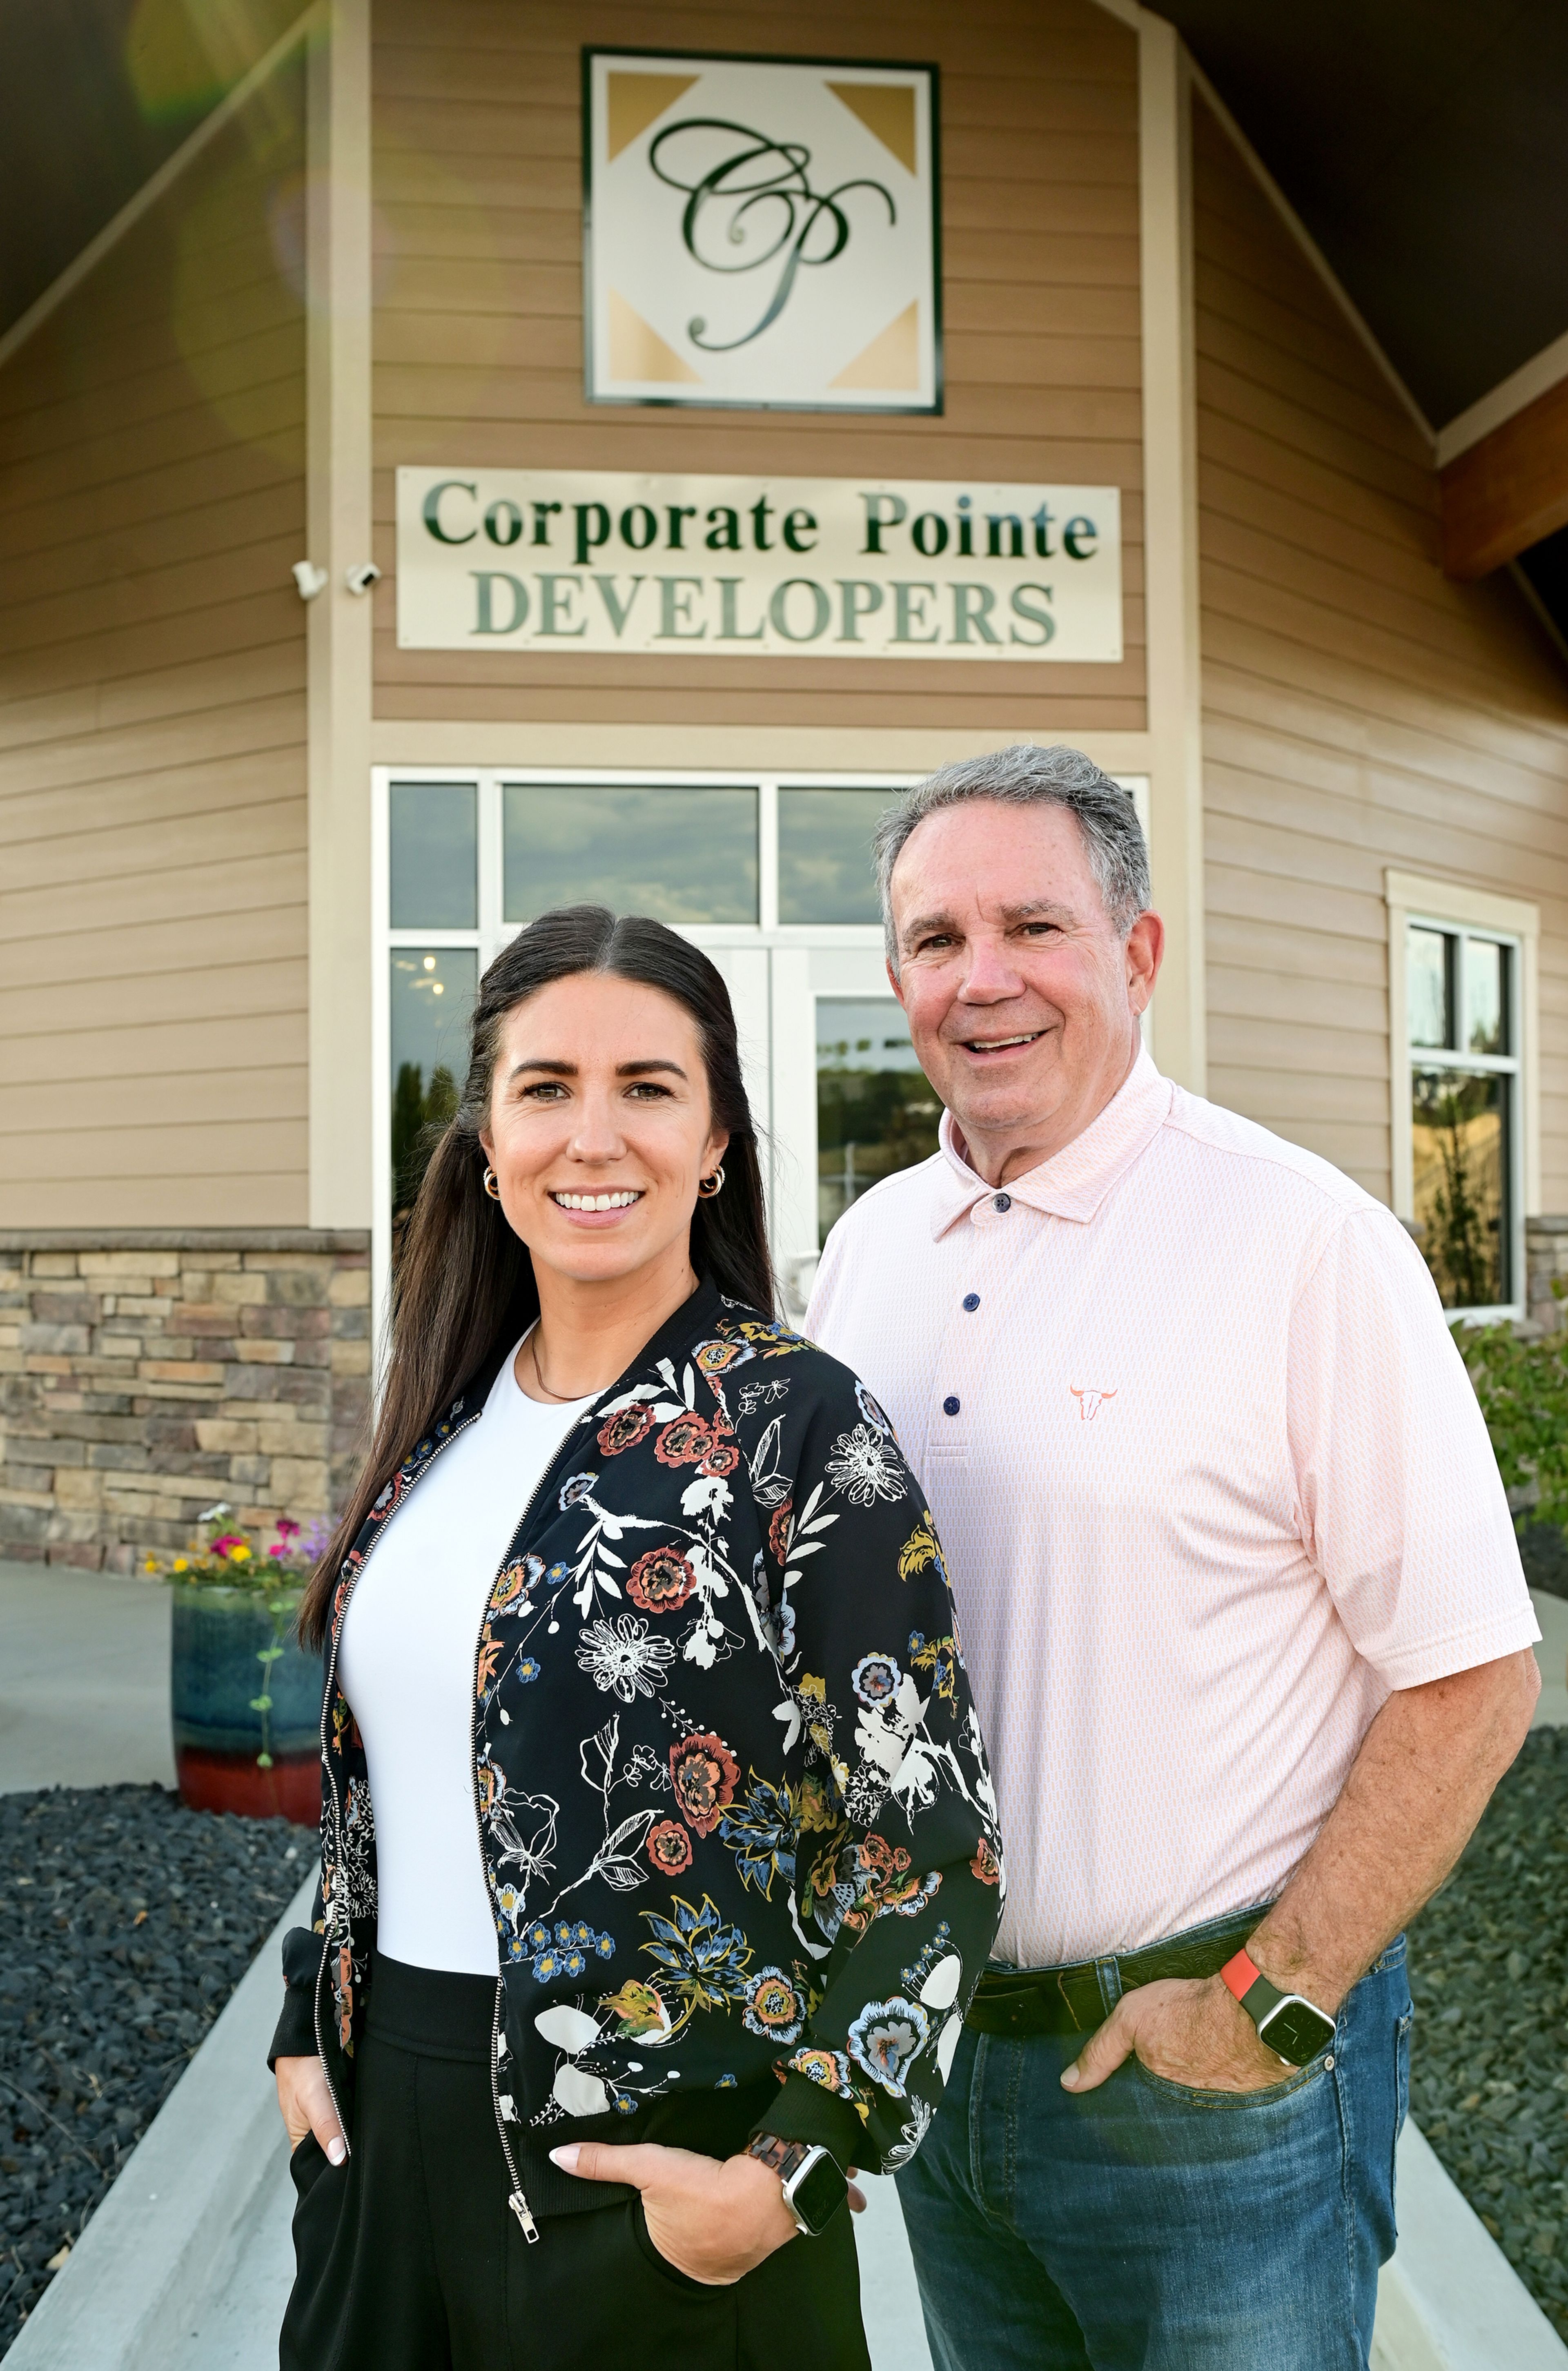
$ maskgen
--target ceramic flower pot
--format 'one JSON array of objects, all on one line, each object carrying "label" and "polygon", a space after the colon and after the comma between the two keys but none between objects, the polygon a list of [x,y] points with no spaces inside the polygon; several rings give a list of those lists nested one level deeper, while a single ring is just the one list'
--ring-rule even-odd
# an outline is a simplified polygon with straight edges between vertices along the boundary
[{"label": "ceramic flower pot", "polygon": [[314,1829],[319,1813],[320,1660],[298,1647],[291,1616],[274,1617],[266,1592],[218,1585],[176,1583],[172,1588],[171,1701],[175,1760],[181,1800],[192,1808],[259,1817],[281,1816]]}]

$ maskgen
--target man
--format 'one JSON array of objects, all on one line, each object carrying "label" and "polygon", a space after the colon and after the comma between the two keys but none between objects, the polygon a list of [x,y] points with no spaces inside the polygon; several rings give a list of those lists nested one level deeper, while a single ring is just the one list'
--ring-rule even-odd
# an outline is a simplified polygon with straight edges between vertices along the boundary
[{"label": "man", "polygon": [[940,2370],[1352,2371],[1368,2362],[1378,2264],[1393,2250],[1393,2148],[1406,2102],[1411,2011],[1401,1930],[1449,1870],[1527,1729],[1537,1690],[1534,1619],[1482,1420],[1421,1256],[1392,1215],[1326,1162],[1161,1079],[1139,1040],[1162,949],[1132,801],[1080,753],[1020,747],[944,769],[889,810],[876,836],[891,976],[923,1068],[946,1107],[938,1155],[866,1194],[831,1235],[806,1324],[883,1399],[928,1495],[953,1577],[963,1645],[997,1787],[1009,1888],[993,1969],[982,1979],[933,2133],[899,2182]]}]

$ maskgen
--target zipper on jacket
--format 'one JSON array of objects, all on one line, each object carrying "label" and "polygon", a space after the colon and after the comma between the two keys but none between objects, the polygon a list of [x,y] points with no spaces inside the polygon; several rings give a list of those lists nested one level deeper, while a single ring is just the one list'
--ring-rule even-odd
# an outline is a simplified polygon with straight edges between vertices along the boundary
[{"label": "zipper on jacket", "polygon": [[[499,2085],[499,2046],[506,1983],[498,1967],[490,2054],[490,2085],[496,2126],[513,2187],[508,2201],[529,2245],[536,2242],[540,2235],[520,2180],[502,2110]],[[483,1619],[476,1637],[470,1702],[470,1760],[471,1786],[482,1877],[499,1941],[499,1909],[485,1846],[478,1767],[478,1718],[479,1667],[485,1625]],[[509,1539],[508,1551],[525,1532],[545,1484],[556,1467],[566,1440],[565,1435],[537,1480]],[[513,1558],[507,1554],[492,1577],[491,1594]],[[593,1416],[591,1408],[570,1428],[574,1432]]]},{"label": "zipper on jacket", "polygon": [[[324,1686],[318,1732],[322,1761],[331,1795],[333,1836],[336,1847],[335,1882],[340,1881],[345,1859],[340,1798],[327,1740],[329,1709],[334,1698],[340,1644],[354,1590],[386,1530],[383,1523],[354,1572],[341,1613],[331,1632],[331,1648]],[[330,1942],[324,1919],[323,1946],[313,1998],[313,2025],[318,2057],[347,2152],[352,2154],[347,2122],[334,2088],[326,2053],[321,2014],[322,1980],[327,1971]],[[438,1456],[483,1411],[479,1408],[461,1421],[436,1448],[418,1479],[421,1479]]]}]

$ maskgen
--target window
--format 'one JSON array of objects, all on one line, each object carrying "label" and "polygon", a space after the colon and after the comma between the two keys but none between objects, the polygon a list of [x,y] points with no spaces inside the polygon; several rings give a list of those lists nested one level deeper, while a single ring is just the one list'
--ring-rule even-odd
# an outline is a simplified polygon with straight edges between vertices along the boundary
[{"label": "window", "polygon": [[1389,874],[1390,970],[1402,1047],[1396,1063],[1394,1172],[1396,1207],[1411,1226],[1446,1308],[1471,1318],[1522,1313],[1523,1220],[1532,1190],[1535,908],[1477,893]]},{"label": "window", "polygon": [[880,909],[868,856],[875,822],[891,801],[887,790],[781,788],[778,793],[778,920],[785,924],[842,924],[879,922]]},{"label": "window", "polygon": [[1412,1080],[1412,1150],[1413,1211],[1420,1243],[1446,1306],[1459,1311],[1500,1307],[1514,1302],[1514,1121],[1517,1071],[1512,1013],[1516,948],[1509,943],[1415,922],[1408,925],[1407,979]]},{"label": "window", "polygon": [[622,912],[644,913],[670,924],[758,923],[758,794],[755,788],[654,788],[508,783],[502,786],[503,920],[519,926],[558,905],[592,898]]}]

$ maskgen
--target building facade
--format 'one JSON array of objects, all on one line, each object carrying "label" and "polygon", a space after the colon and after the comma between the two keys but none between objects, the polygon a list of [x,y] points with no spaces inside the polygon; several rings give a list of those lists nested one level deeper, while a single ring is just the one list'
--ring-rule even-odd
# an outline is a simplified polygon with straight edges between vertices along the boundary
[{"label": "building facade", "polygon": [[[1149,1031],[1166,1072],[1333,1160],[1411,1221],[1456,1313],[1545,1307],[1568,1197],[1568,673],[1515,576],[1445,576],[1435,439],[1167,23],[1124,0],[985,0],[958,18],[923,0],[851,21],[740,6],[677,17],[645,6],[345,0],[289,22],[85,268],[0,341],[0,816],[3,820],[0,1554],[125,1566],[222,1498],[245,1518],[324,1511],[341,1492],[368,1398],[373,1340],[424,1128],[446,1110],[478,972],[531,913],[583,896],[661,915],[707,945],[729,980],[769,1143],[775,1250],[796,1310],[826,1228],[866,1183],[930,1149],[937,1116],[883,975],[864,850],[889,792],[952,758],[1024,739],[1084,747],[1139,802],[1171,943]],[[844,200],[846,267],[883,202],[912,237],[932,209],[908,306],[890,260],[839,301],[870,342],[810,400],[681,345],[617,249],[611,173],[640,159],[704,72],[759,58],[812,71],[872,141]],[[799,269],[802,309],[832,283],[831,225]],[[841,503],[859,556],[826,564]]]}]

